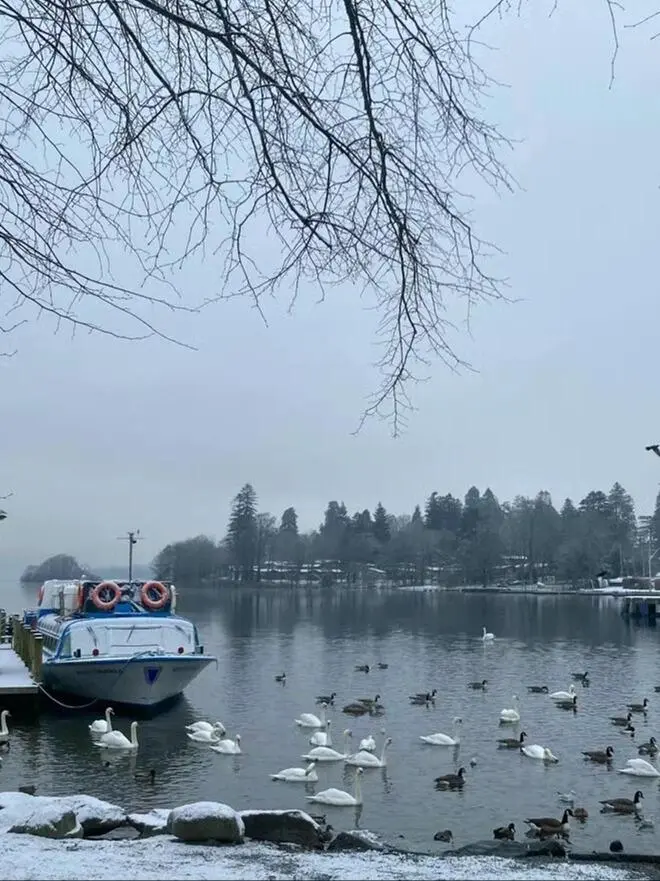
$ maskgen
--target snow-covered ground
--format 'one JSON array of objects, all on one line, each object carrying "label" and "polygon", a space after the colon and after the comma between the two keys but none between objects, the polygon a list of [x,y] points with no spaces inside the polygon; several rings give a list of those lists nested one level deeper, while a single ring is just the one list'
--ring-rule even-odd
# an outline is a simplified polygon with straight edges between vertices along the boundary
[{"label": "snow-covered ground", "polygon": [[118,881],[140,881],[150,879],[190,879],[196,881],[273,881],[299,879],[374,881],[378,879],[420,881],[424,879],[512,879],[555,879],[563,881],[586,879],[609,881],[640,878],[640,873],[606,865],[573,864],[561,861],[532,865],[505,859],[482,857],[443,858],[430,856],[412,858],[370,852],[343,854],[292,852],[266,845],[251,843],[230,847],[214,847],[179,843],[167,836],[131,841],[58,841],[23,835],[1,834],[0,847],[3,857],[2,877],[8,881],[16,881],[61,879],[65,881],[114,879]]}]

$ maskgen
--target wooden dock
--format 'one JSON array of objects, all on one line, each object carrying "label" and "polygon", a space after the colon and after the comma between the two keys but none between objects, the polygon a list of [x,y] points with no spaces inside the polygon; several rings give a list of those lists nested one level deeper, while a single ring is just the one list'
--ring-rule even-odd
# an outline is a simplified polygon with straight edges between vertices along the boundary
[{"label": "wooden dock", "polygon": [[18,616],[14,616],[10,621],[4,615],[0,615],[0,709],[8,709],[15,715],[33,715],[38,711],[40,691],[39,687],[42,658],[42,637],[36,634],[28,625],[24,625]]}]

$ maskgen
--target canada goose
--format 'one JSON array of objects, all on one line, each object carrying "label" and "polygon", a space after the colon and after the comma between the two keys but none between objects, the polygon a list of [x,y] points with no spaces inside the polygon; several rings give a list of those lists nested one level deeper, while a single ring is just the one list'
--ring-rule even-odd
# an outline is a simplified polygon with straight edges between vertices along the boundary
[{"label": "canada goose", "polygon": [[378,662],[378,668],[382,670],[388,669],[389,665],[388,663],[380,662]]},{"label": "canada goose", "polygon": [[356,670],[354,671],[360,672],[369,673],[370,667],[367,663],[363,665],[356,665],[354,669]]},{"label": "canada goose", "polygon": [[620,732],[623,734],[629,734],[630,737],[634,739],[635,735],[635,730],[636,732],[635,726],[629,724]]},{"label": "canada goose", "polygon": [[629,711],[635,713],[646,713],[648,705],[648,699],[644,698],[642,703],[632,703],[627,705]]},{"label": "canada goose", "polygon": [[434,836],[434,840],[438,841],[447,842],[453,842],[453,835],[451,830],[446,829],[441,831],[436,832]]},{"label": "canada goose", "polygon": [[506,826],[497,827],[497,828],[493,830],[493,835],[494,839],[505,840],[514,840],[515,834],[515,824],[511,822]]},{"label": "canada goose", "polygon": [[573,695],[572,699],[568,700],[559,700],[555,701],[555,706],[561,709],[568,710],[577,711],[577,695]]},{"label": "canada goose", "polygon": [[420,701],[424,702],[429,701],[433,701],[437,694],[437,689],[434,688],[431,692],[416,693],[408,697],[412,701]]},{"label": "canada goose", "polygon": [[279,674],[275,676],[275,681],[277,682],[284,683],[286,680],[286,673],[283,672],[282,674]]},{"label": "canada goose", "polygon": [[541,686],[533,685],[527,687],[528,692],[533,693],[542,694],[546,694],[550,691],[546,685]]},{"label": "canada goose", "polygon": [[435,701],[434,697],[429,691],[424,695],[413,695],[409,696],[410,703],[413,705],[427,705]]},{"label": "canada goose", "polygon": [[353,702],[343,707],[342,712],[346,714],[357,716],[363,715],[369,713],[369,708],[365,704],[358,702]]},{"label": "canada goose", "polygon": [[588,672],[580,673],[582,672],[573,672],[572,675],[573,679],[577,681],[585,682],[588,678]]},{"label": "canada goose", "polygon": [[602,806],[602,812],[612,812],[628,814],[641,810],[640,800],[644,798],[642,791],[636,791],[632,800],[628,798],[615,798],[603,800],[599,802]]},{"label": "canada goose", "polygon": [[660,444],[652,444],[645,447],[646,452],[647,451],[653,451],[656,455],[660,456]]},{"label": "canada goose", "polygon": [[574,817],[582,822],[589,818],[588,812],[585,808],[581,807],[573,807],[573,813]]},{"label": "canada goose", "polygon": [[566,808],[561,819],[561,820],[549,817],[531,818],[525,819],[525,823],[532,829],[546,834],[563,833],[569,832],[569,817],[574,815],[572,808]]},{"label": "canada goose", "polygon": [[485,690],[488,683],[488,679],[484,679],[480,681],[469,682],[468,687],[474,690]]},{"label": "canada goose", "polygon": [[138,771],[134,773],[134,778],[140,781],[147,782],[152,785],[156,784],[155,783],[156,775],[156,771],[152,767],[147,773]]},{"label": "canada goose", "polygon": [[631,712],[628,712],[626,717],[619,717],[621,716],[614,717],[610,717],[610,721],[617,726],[625,726],[629,725],[633,717]]},{"label": "canada goose", "polygon": [[524,742],[524,740],[527,735],[525,731],[521,731],[519,738],[508,738],[498,739],[497,741],[499,748],[503,748],[514,749],[519,748]]},{"label": "canada goose", "polygon": [[32,784],[26,784],[18,787],[18,791],[25,794],[33,796],[36,794],[37,789],[36,785]]},{"label": "canada goose", "polygon": [[448,774],[437,777],[434,781],[437,789],[453,789],[462,787],[465,781],[465,768],[461,766],[456,774]]},{"label": "canada goose", "polygon": [[659,749],[657,745],[655,737],[651,736],[649,741],[640,745],[638,748],[638,753],[643,754],[655,755],[658,753]]},{"label": "canada goose", "polygon": [[329,695],[323,695],[317,696],[316,700],[316,704],[321,704],[334,705],[334,700],[336,696],[336,692],[333,692]]},{"label": "canada goose", "polygon": [[370,709],[377,705],[379,701],[381,696],[380,694],[376,694],[374,698],[358,698],[357,702],[365,706]]},{"label": "canada goose", "polygon": [[587,760],[599,763],[610,763],[615,750],[609,745],[605,750],[583,751],[582,753],[586,760]]}]

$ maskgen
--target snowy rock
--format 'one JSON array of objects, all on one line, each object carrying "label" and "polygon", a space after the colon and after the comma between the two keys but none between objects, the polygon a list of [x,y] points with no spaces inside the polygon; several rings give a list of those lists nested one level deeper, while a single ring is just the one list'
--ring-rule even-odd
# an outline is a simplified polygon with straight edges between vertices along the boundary
[{"label": "snowy rock", "polygon": [[35,807],[32,812],[21,821],[11,826],[8,831],[10,833],[25,834],[57,839],[68,838],[83,838],[83,830],[73,811],[53,800]]},{"label": "snowy rock", "polygon": [[91,840],[117,841],[124,840],[134,840],[140,838],[140,832],[132,825],[123,825],[115,828],[101,835],[91,836],[87,836]]},{"label": "snowy rock", "polygon": [[384,845],[374,834],[367,831],[359,830],[353,830],[349,831],[341,831],[334,836],[327,846],[327,850],[331,852],[357,850],[384,850]]},{"label": "snowy rock", "polygon": [[82,825],[85,836],[101,835],[127,823],[128,819],[125,811],[120,807],[88,795],[74,795],[56,799],[75,812],[78,822]]},{"label": "snowy rock", "polygon": [[245,826],[245,834],[248,838],[259,841],[266,841],[276,843],[288,843],[311,849],[317,849],[323,847],[323,835],[322,828],[305,812],[298,810],[248,810],[240,812],[240,816]]},{"label": "snowy rock", "polygon": [[147,813],[132,813],[128,815],[128,822],[140,833],[142,838],[151,837],[151,836],[168,834],[168,819],[171,812],[170,809],[155,808]]},{"label": "snowy rock", "polygon": [[183,841],[190,842],[214,841],[219,843],[234,844],[243,842],[245,831],[244,823],[239,814],[230,806],[217,802],[203,801],[180,806],[171,811],[168,820],[168,829],[176,837]]}]

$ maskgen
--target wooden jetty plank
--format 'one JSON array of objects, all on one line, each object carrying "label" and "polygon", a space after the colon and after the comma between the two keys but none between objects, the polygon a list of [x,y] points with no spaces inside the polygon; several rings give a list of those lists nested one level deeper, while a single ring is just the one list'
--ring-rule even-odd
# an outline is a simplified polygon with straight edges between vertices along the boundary
[{"label": "wooden jetty plank", "polygon": [[33,678],[31,672],[16,652],[10,645],[3,643],[0,647],[0,696],[26,694],[36,695],[39,689],[38,684]]}]

